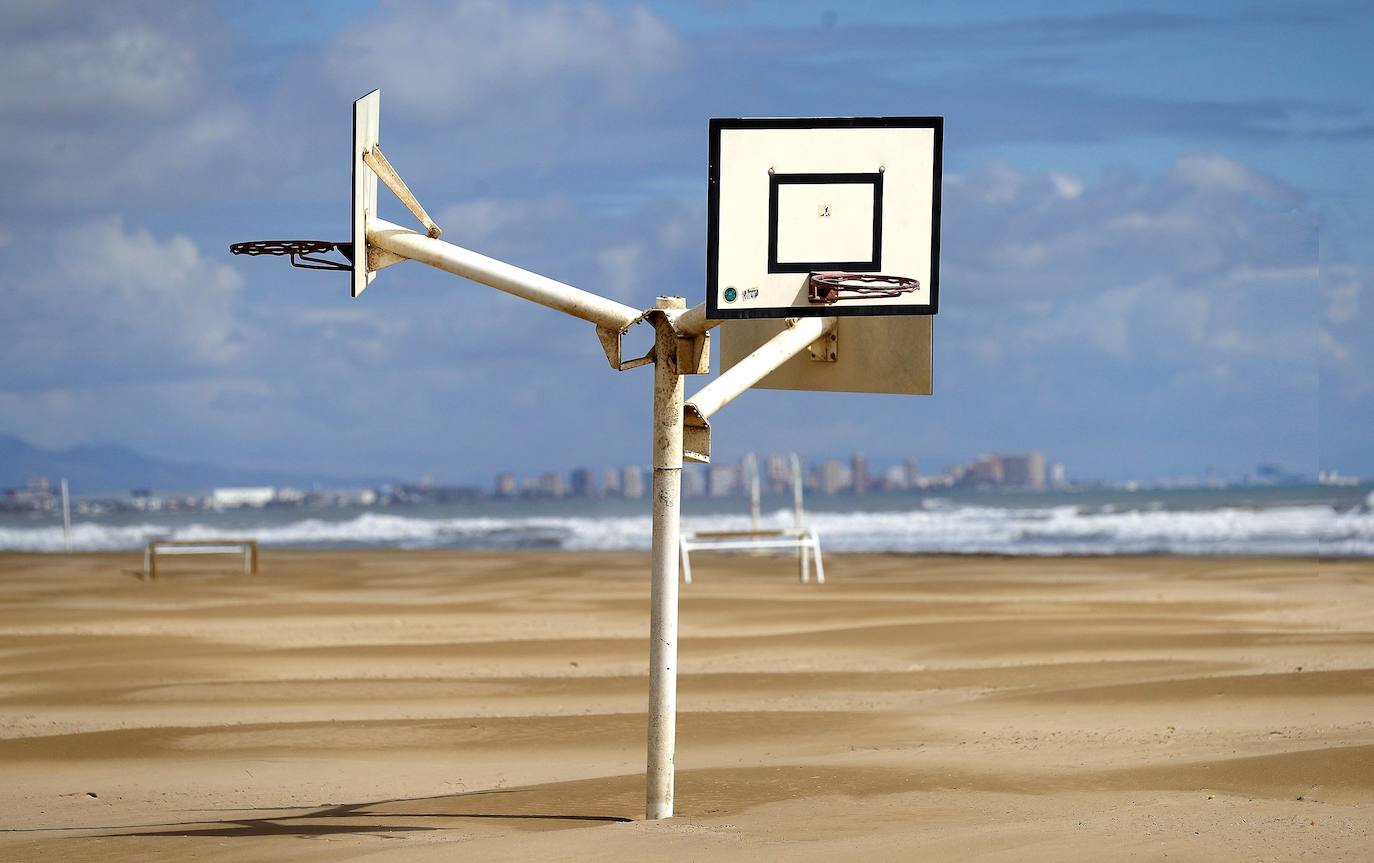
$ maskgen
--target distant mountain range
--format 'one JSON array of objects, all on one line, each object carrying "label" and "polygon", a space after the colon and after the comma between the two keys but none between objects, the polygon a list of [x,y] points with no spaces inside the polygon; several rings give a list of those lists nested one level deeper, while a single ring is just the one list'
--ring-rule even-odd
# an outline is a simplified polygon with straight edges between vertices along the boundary
[{"label": "distant mountain range", "polygon": [[122,446],[80,446],[58,451],[40,448],[12,435],[0,434],[0,489],[21,486],[30,478],[47,477],[55,486],[60,478],[67,477],[73,495],[124,494],[136,488],[167,492],[202,492],[216,487],[251,485],[289,486],[303,489],[372,486],[397,482],[393,477],[345,478],[320,474],[226,467],[202,462],[182,462],[152,458]]}]

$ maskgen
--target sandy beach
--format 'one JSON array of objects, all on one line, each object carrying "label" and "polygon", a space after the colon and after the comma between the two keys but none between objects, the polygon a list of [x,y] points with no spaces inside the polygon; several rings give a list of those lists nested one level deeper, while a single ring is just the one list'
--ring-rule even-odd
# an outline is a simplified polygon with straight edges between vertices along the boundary
[{"label": "sandy beach", "polygon": [[647,824],[642,818],[647,646],[647,558],[634,553],[266,551],[256,578],[208,562],[170,563],[162,580],[139,579],[140,554],[0,555],[0,858],[9,861],[707,859],[789,860],[1374,859],[1374,562],[1157,558],[1033,559],[832,554],[825,586],[799,585],[786,558],[702,555],[683,594],[676,818]]}]

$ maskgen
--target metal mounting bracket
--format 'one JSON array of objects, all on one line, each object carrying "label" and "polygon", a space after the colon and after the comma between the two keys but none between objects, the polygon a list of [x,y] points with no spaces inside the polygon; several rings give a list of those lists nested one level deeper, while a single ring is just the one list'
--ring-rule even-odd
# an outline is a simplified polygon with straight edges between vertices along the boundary
[{"label": "metal mounting bracket", "polygon": [[623,329],[617,331],[598,326],[595,331],[612,369],[624,371],[653,363],[653,348],[643,356],[625,360],[622,355],[622,338],[631,327],[656,315],[666,315],[677,336],[677,361],[680,374],[709,374],[710,332],[704,332],[693,336],[683,335],[676,325],[676,319],[682,313],[678,310],[649,309]]},{"label": "metal mounting bracket", "polygon": [[404,262],[407,258],[370,244],[367,245],[367,271],[372,272]]},{"label": "metal mounting bracket", "polygon": [[683,448],[683,460],[699,463],[709,463],[711,450],[711,427],[709,419],[703,416],[694,404],[688,403],[684,405]]},{"label": "metal mounting bracket", "polygon": [[427,237],[438,239],[442,234],[442,230],[433,220],[383,153],[379,145],[375,144],[361,154],[362,160],[408,209],[426,229]]},{"label": "metal mounting bracket", "polygon": [[829,332],[810,344],[808,348],[809,357],[812,361],[833,363],[838,360],[838,335],[840,323],[837,319],[835,326],[831,328]]},{"label": "metal mounting bracket", "polygon": [[614,330],[600,326],[596,326],[596,333],[605,354],[612,368],[619,371],[627,370],[652,363],[654,353],[652,348],[643,356],[627,360],[622,358],[622,338],[631,326],[644,320],[643,314],[624,329]]}]

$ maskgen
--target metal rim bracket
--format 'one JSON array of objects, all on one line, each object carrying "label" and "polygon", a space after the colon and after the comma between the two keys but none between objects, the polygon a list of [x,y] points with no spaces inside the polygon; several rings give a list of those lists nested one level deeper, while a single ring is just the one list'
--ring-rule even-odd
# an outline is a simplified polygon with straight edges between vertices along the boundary
[{"label": "metal rim bracket", "polygon": [[[230,246],[230,254],[254,256],[288,256],[292,267],[314,270],[351,270],[354,257],[354,245],[350,242],[337,242],[313,240],[263,240],[235,243]],[[336,252],[346,259],[344,262],[316,256]]]},{"label": "metal rim bracket", "polygon": [[703,416],[696,406],[688,402],[684,406],[683,446],[683,459],[698,463],[710,463],[711,443],[711,425],[709,419]]},{"label": "metal rim bracket", "polygon": [[841,271],[810,272],[807,284],[809,301],[814,304],[832,305],[847,299],[868,299],[897,297],[917,290],[920,286],[919,280],[909,277],[864,273],[853,273]]},{"label": "metal rim bracket", "polygon": [[835,325],[825,334],[808,346],[808,353],[811,361],[833,363],[838,360],[838,334],[840,322],[837,320]]}]

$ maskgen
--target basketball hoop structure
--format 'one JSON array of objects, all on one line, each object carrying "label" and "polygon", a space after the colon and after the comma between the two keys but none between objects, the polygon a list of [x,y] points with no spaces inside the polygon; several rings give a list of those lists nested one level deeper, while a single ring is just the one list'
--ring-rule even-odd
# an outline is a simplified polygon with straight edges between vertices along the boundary
[{"label": "basketball hoop structure", "polygon": [[824,304],[833,304],[846,299],[866,299],[898,297],[918,290],[921,284],[917,279],[897,276],[841,272],[812,272],[808,281],[808,298],[811,303]]},{"label": "basketball hoop structure", "polygon": [[[235,243],[230,246],[230,254],[254,256],[289,256],[291,265],[300,269],[351,271],[353,266],[353,244],[349,242],[335,242],[312,240],[264,240]],[[342,262],[313,256],[337,252],[347,260]]]},{"label": "basketball hoop structure", "polygon": [[[742,119],[710,121],[707,300],[689,309],[683,297],[659,296],[653,307],[642,310],[439,239],[441,231],[382,153],[378,142],[380,92],[374,90],[353,103],[351,241],[269,240],[233,244],[232,254],[288,257],[295,268],[351,271],[351,296],[359,297],[383,269],[412,260],[591,323],[612,369],[622,371],[653,365],[648,736],[646,772],[646,818],[673,816],[676,724],[681,477],[684,460],[708,463],[711,451],[711,416],[754,386],[822,391],[930,394],[931,316],[937,312],[941,117]],[[735,348],[721,351],[725,370],[688,400],[684,378],[709,373],[711,330],[723,325]],[[383,183],[422,225],[421,232],[378,217],[378,182]],[[653,327],[654,346],[639,358],[622,356],[622,336],[640,323]],[[874,275],[882,269],[911,273],[915,278]],[[876,297],[897,299],[895,303],[849,302]]]}]

